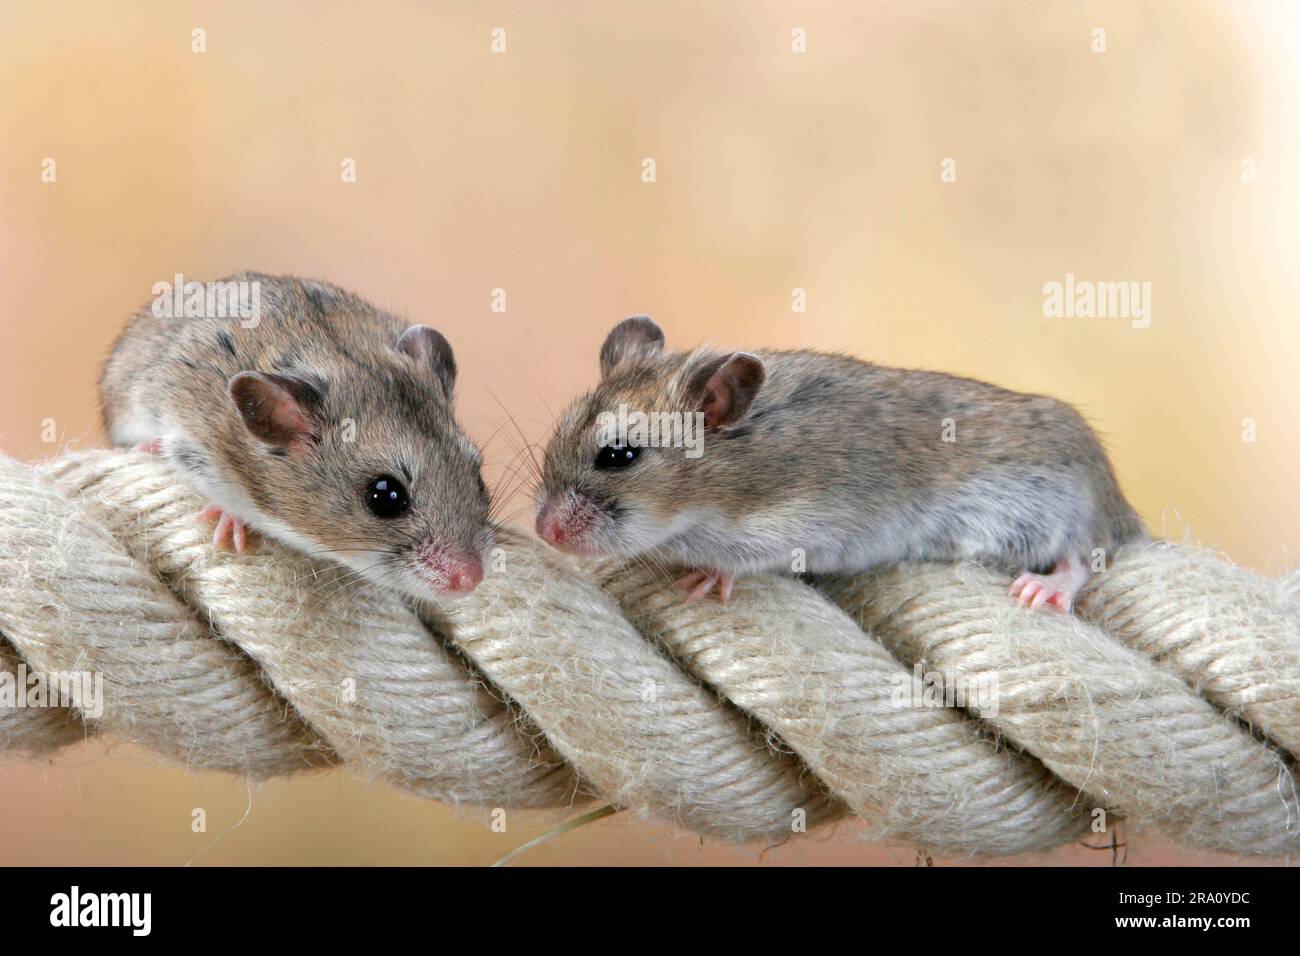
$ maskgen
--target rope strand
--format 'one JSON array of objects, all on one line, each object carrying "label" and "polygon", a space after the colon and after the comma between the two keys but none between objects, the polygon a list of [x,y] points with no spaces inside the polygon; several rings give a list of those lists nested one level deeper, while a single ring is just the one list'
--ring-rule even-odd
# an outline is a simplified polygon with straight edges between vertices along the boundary
[{"label": "rope strand", "polygon": [[[1300,850],[1294,757],[1300,754],[1300,573],[1271,581],[1187,547],[1158,542],[1129,545],[1085,591],[1076,618],[1015,608],[1005,578],[974,565],[910,565],[810,585],[787,577],[741,581],[734,605],[688,604],[646,566],[578,568],[514,530],[500,534],[505,564],[466,599],[416,609],[337,566],[265,542],[245,557],[215,553],[195,516],[203,504],[159,461],[137,454],[87,451],[28,466],[0,456],[0,671],[102,673],[104,711],[98,719],[62,708],[0,708],[0,749],[27,754],[51,753],[96,732],[147,746],[188,767],[218,769],[260,778],[344,763],[361,774],[442,802],[509,807],[569,807],[596,799],[718,839],[773,842],[855,815],[872,838],[905,841],[947,857],[1023,853],[1071,842],[1121,817],[1192,847],[1283,856]],[[950,707],[915,695],[936,674],[942,693],[957,684],[994,693]]]}]

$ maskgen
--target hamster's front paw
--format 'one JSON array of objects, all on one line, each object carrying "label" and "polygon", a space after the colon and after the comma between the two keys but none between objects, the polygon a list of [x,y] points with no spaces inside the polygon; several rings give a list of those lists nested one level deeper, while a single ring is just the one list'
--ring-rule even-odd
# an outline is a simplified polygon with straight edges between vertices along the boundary
[{"label": "hamster's front paw", "polygon": [[219,550],[233,551],[240,556],[256,544],[256,534],[249,530],[242,519],[226,511],[216,504],[209,504],[199,513],[199,518],[206,522],[216,522],[213,537],[213,545]]},{"label": "hamster's front paw", "polygon": [[730,603],[735,578],[734,574],[711,569],[702,569],[691,572],[677,581],[676,586],[682,589],[692,591],[687,598],[687,602],[695,602],[704,598],[717,588],[721,602],[725,604]]},{"label": "hamster's front paw", "polygon": [[1017,598],[1017,605],[1028,606],[1031,610],[1047,605],[1065,613],[1070,613],[1075,598],[1090,575],[1086,569],[1077,568],[1064,558],[1056,564],[1050,573],[1042,574],[1027,571],[1021,574],[1011,586],[1010,594]]}]

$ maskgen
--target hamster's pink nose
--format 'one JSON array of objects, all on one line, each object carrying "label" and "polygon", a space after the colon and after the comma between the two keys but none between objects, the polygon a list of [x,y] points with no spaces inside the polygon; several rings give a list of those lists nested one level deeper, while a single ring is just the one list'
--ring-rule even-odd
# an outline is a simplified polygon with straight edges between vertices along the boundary
[{"label": "hamster's pink nose", "polygon": [[418,556],[423,568],[422,576],[438,590],[451,594],[465,594],[474,590],[481,582],[484,576],[483,564],[479,555],[468,551],[458,551],[443,547],[425,547]]},{"label": "hamster's pink nose", "polygon": [[564,526],[553,511],[548,510],[538,516],[536,524],[537,533],[544,540],[555,545],[562,545],[567,541],[567,535]]},{"label": "hamster's pink nose", "polygon": [[460,594],[472,592],[481,582],[484,575],[481,561],[475,559],[458,563],[449,569],[447,575],[449,591]]}]

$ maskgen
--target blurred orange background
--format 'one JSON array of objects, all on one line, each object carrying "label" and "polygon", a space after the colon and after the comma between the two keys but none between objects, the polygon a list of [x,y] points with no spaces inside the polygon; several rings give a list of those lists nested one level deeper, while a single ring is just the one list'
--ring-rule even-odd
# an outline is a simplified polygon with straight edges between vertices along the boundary
[{"label": "blurred orange background", "polygon": [[[794,3],[782,2],[257,4],[151,2],[122,5],[12,1],[0,6],[0,451],[27,460],[102,443],[94,385],[108,345],[126,317],[176,272],[200,281],[247,269],[326,278],[449,335],[462,370],[459,410],[470,432],[486,441],[509,411],[532,441],[544,441],[553,409],[596,379],[596,353],[608,327],[630,312],[654,314],[673,343],[839,349],[882,363],[936,368],[1059,396],[1078,405],[1103,434],[1128,494],[1155,532],[1201,540],[1269,574],[1292,567],[1300,535],[1300,432],[1295,428],[1300,315],[1300,11],[1290,3]],[[251,786],[238,779],[169,768],[134,748],[89,743],[47,764],[0,764],[0,864],[486,863],[560,819],[534,816],[494,834],[477,811],[454,812],[336,772]],[[863,846],[848,826],[771,849],[716,846],[664,827],[613,817],[531,852],[526,863],[914,863],[913,850]],[[1043,317],[1043,286],[1070,273],[1083,280],[1151,282],[1151,321]],[[1129,839],[1128,863],[1215,861],[1139,836]],[[500,436],[489,445],[488,482],[505,484],[515,450]],[[1035,860],[1109,865],[1110,853],[1071,847]],[[192,808],[207,809],[208,833],[190,832]],[[493,289],[506,289],[506,312],[491,311]],[[791,311],[793,289],[806,289],[806,312]],[[43,421],[54,419],[58,441],[42,441]],[[495,28],[505,30],[505,52],[491,50]],[[941,179],[944,160],[955,159],[956,181]],[[655,182],[642,181],[644,159],[655,160]],[[56,181],[42,181],[44,160],[55,160]]]}]

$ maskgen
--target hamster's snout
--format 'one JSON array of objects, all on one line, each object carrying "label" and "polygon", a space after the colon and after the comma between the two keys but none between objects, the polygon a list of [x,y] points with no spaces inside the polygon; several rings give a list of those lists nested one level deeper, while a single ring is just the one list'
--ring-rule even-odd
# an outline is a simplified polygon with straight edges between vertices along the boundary
[{"label": "hamster's snout", "polygon": [[571,492],[559,502],[544,502],[535,521],[537,534],[546,542],[560,549],[576,552],[584,552],[589,547],[586,538],[596,519],[596,505],[584,496]]},{"label": "hamster's snout", "polygon": [[472,550],[445,545],[430,541],[418,548],[415,555],[416,565],[416,576],[440,595],[449,596],[468,594],[480,584],[484,576],[483,558]]},{"label": "hamster's snout", "polygon": [[546,511],[538,516],[536,526],[537,533],[544,540],[553,545],[561,546],[567,542],[567,533],[565,527],[554,511]]}]

